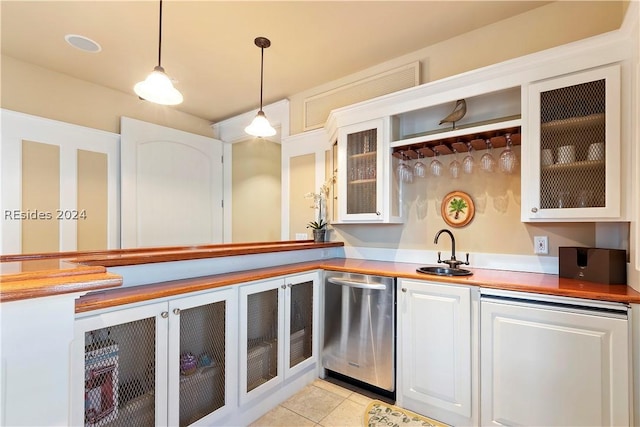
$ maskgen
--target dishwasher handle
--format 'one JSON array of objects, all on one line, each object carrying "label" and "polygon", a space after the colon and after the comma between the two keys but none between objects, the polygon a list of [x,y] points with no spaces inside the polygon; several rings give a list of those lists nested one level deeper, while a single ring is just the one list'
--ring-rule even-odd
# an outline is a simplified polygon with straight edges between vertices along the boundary
[{"label": "dishwasher handle", "polygon": [[368,283],[368,282],[339,278],[331,277],[327,279],[329,283],[351,287],[364,289],[377,290],[383,290],[387,289],[387,285],[380,283]]}]

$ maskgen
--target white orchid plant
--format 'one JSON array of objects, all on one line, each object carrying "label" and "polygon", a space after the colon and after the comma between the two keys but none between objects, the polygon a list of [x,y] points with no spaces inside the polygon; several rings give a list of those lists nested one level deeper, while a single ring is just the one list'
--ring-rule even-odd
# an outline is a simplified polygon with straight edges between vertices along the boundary
[{"label": "white orchid plant", "polygon": [[328,225],[328,221],[326,218],[326,201],[329,195],[330,190],[335,178],[333,176],[321,186],[318,193],[310,192],[304,195],[308,199],[313,199],[313,205],[309,207],[317,210],[317,220],[308,223],[306,228],[319,229],[317,230],[323,229]]}]

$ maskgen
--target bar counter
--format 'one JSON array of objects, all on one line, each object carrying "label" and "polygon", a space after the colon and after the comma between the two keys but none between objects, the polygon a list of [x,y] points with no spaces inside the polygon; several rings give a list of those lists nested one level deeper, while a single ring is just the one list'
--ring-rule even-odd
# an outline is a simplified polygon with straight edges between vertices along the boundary
[{"label": "bar counter", "polygon": [[469,268],[474,274],[470,276],[450,277],[423,274],[416,271],[420,264],[336,258],[275,266],[130,287],[120,287],[122,280],[118,275],[107,272],[105,267],[147,264],[162,262],[309,249],[342,247],[342,242],[313,243],[311,240],[205,246],[119,250],[115,251],[8,256],[0,256],[0,301],[10,301],[85,290],[90,292],[76,300],[76,312],[82,312],[164,297],[319,269],[377,275],[516,291],[626,303],[640,303],[640,293],[627,285],[609,285],[564,278],[550,274]]}]

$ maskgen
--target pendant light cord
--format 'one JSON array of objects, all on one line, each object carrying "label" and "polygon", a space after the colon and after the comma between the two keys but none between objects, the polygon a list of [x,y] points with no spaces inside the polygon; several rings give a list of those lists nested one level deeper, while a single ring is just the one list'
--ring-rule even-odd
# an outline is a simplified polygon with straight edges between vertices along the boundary
[{"label": "pendant light cord", "polygon": [[158,66],[161,67],[161,55],[162,35],[162,0],[160,0],[159,13],[159,36],[158,57]]},{"label": "pendant light cord", "polygon": [[264,47],[261,47],[261,69],[260,88],[260,111],[262,111],[263,99],[263,73],[264,53]]}]

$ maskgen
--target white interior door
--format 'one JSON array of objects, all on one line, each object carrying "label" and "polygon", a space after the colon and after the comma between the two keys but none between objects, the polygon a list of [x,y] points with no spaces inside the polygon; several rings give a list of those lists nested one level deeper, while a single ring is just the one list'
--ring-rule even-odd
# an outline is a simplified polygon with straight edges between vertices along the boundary
[{"label": "white interior door", "polygon": [[222,243],[223,239],[223,142],[218,140],[128,118],[123,116],[121,120],[122,248]]}]

